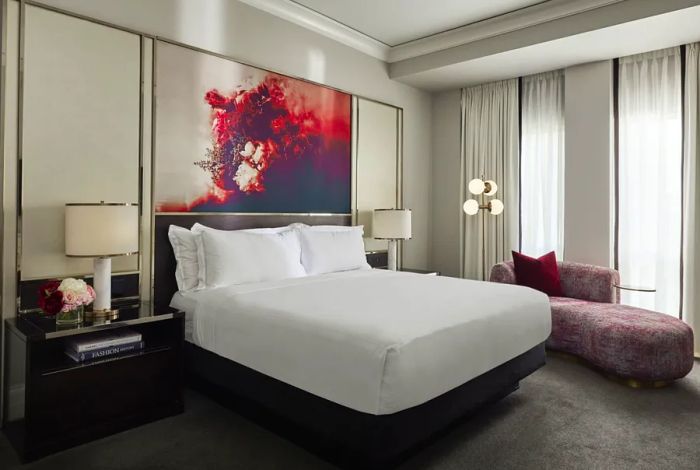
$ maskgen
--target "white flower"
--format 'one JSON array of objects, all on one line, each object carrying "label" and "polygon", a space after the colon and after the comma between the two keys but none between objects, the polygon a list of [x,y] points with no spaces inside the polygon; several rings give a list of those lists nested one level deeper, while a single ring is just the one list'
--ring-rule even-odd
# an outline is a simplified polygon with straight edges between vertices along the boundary
[{"label": "white flower", "polygon": [[74,307],[90,303],[85,301],[90,296],[87,284],[82,280],[71,278],[66,278],[61,283],[58,288],[63,294],[64,300],[65,303]]},{"label": "white flower", "polygon": [[256,149],[256,146],[250,141],[248,141],[245,145],[244,150],[240,152],[240,155],[244,157],[249,157],[253,154]]},{"label": "white flower", "polygon": [[252,160],[256,163],[259,163],[264,153],[263,145],[259,145],[252,156]]},{"label": "white flower", "polygon": [[233,179],[242,191],[248,191],[251,185],[257,182],[259,171],[251,166],[248,162],[244,161],[239,164],[236,173]]},{"label": "white flower", "polygon": [[73,278],[67,278],[63,280],[60,285],[58,289],[64,293],[68,291],[78,292],[85,288],[86,285],[84,281]]}]

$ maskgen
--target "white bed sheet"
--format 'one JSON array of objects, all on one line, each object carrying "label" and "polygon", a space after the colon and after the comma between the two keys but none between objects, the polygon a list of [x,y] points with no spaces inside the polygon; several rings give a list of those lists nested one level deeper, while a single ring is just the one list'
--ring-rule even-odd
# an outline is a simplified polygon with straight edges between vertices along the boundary
[{"label": "white bed sheet", "polygon": [[188,304],[178,303],[189,315],[193,329],[190,341],[208,350],[301,389],[358,411],[379,415],[394,413],[426,402],[508,361],[544,341],[551,332],[551,314],[547,295],[525,287],[381,270],[364,270],[212,289],[186,295]]},{"label": "white bed sheet", "polygon": [[196,306],[196,299],[195,297],[199,291],[189,291],[187,292],[176,292],[172,298],[170,303],[170,307],[180,310],[185,312],[185,340],[189,342],[193,342],[193,317]]}]

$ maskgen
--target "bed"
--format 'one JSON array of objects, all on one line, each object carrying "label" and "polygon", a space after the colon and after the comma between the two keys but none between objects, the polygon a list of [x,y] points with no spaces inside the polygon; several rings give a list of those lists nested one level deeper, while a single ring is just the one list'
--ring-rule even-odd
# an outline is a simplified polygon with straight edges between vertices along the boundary
[{"label": "bed", "polygon": [[[191,382],[208,393],[233,404],[237,409],[338,464],[388,467],[460,418],[517,389],[519,381],[544,364],[544,342],[551,330],[549,303],[545,295],[522,287],[380,270],[362,270],[214,288],[186,294],[174,292],[167,268],[169,243],[161,237],[171,223],[188,227],[196,217],[156,216],[155,301],[186,312],[186,369]],[[203,216],[201,223],[228,229],[267,225],[276,226],[299,220],[260,220],[255,216]],[[305,218],[303,222],[329,224],[327,217]],[[349,224],[347,219],[340,215],[332,224]]]}]

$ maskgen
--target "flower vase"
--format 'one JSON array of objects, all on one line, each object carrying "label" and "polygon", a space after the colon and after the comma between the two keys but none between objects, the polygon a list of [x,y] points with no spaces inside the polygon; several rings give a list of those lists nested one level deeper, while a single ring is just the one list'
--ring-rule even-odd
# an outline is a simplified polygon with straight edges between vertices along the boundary
[{"label": "flower vase", "polygon": [[83,316],[84,306],[81,305],[71,310],[65,312],[61,311],[56,314],[56,325],[76,325],[82,322]]}]

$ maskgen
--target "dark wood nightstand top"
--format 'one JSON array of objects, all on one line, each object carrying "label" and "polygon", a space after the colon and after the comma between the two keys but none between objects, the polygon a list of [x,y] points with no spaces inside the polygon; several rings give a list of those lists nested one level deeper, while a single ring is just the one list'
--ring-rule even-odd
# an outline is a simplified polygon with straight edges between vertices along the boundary
[{"label": "dark wood nightstand top", "polygon": [[10,330],[29,341],[39,341],[111,330],[131,326],[184,317],[184,312],[177,311],[161,312],[154,311],[152,304],[147,302],[124,305],[114,305],[113,308],[119,308],[119,317],[107,323],[90,323],[84,322],[76,326],[57,326],[54,318],[35,313],[20,314],[15,318],[5,320],[5,324]]}]

